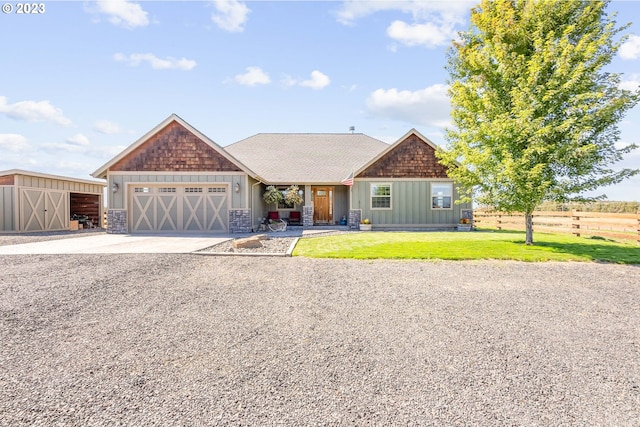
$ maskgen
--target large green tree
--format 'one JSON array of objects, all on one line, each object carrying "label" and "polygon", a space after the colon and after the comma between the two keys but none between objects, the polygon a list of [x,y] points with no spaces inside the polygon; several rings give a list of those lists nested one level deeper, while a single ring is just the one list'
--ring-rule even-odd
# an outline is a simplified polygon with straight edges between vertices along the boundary
[{"label": "large green tree", "polygon": [[527,244],[533,244],[532,213],[541,202],[585,199],[584,192],[619,182],[640,171],[627,169],[614,171],[611,167],[636,145],[620,149],[615,146],[620,137],[617,125],[624,114],[640,100],[640,91],[623,90],[619,86],[621,75],[604,71],[625,39],[622,33],[628,26],[619,26],[605,11],[608,2],[596,1],[516,0],[484,0],[472,10],[470,27],[449,50],[448,66],[453,126],[447,132],[447,149],[438,151],[441,162],[449,167],[451,176],[457,181],[467,198],[473,196],[477,202],[508,212],[521,212],[525,214]]}]

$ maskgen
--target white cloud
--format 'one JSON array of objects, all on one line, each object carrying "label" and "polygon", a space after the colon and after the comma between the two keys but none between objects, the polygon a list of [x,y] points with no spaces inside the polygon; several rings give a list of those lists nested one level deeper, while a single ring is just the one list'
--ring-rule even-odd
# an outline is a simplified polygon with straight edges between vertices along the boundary
[{"label": "white cloud", "polygon": [[631,35],[622,45],[619,50],[619,54],[622,59],[627,60],[631,60],[640,58],[640,36],[635,35]]},{"label": "white cloud", "polygon": [[62,152],[73,153],[84,153],[87,151],[87,147],[86,147],[71,143],[66,142],[62,143],[44,143],[39,145],[39,148],[43,151],[53,155],[57,155]]},{"label": "white cloud", "polygon": [[89,145],[89,141],[87,137],[84,135],[79,133],[67,139],[67,143],[71,144],[72,145],[85,147]]},{"label": "white cloud", "polygon": [[[387,35],[400,43],[410,46],[425,46],[430,47],[446,45],[458,36],[456,27],[465,23],[470,9],[475,3],[467,0],[441,1],[407,0],[403,1],[367,1],[353,0],[344,2],[337,14],[338,21],[346,25],[353,25],[357,20],[381,11],[399,11],[412,16],[413,22],[409,23],[401,20],[394,20],[387,29]],[[395,45],[390,48],[395,51]]]},{"label": "white cloud", "polygon": [[430,22],[423,24],[408,24],[402,21],[396,20],[387,28],[387,35],[391,38],[399,42],[408,46],[413,46],[422,45],[427,47],[431,47],[448,45],[457,36],[453,24],[449,23],[438,25]]},{"label": "white cloud", "polygon": [[619,85],[620,90],[621,89],[633,91],[637,91],[640,87],[640,75],[638,74],[633,74],[629,76],[629,79],[621,81]]},{"label": "white cloud", "polygon": [[236,0],[214,0],[213,3],[217,13],[214,13],[211,18],[213,22],[217,24],[220,29],[231,32],[242,32],[247,19],[247,15],[250,13],[250,9],[243,3]]},{"label": "white cloud", "polygon": [[114,56],[114,60],[127,63],[131,66],[138,66],[143,62],[148,62],[152,69],[158,69],[156,70],[166,69],[191,70],[198,64],[195,61],[184,58],[178,59],[171,57],[164,59],[159,58],[153,54],[149,53],[142,54],[138,53],[129,55],[127,56],[121,53],[116,53]]},{"label": "white cloud", "polygon": [[110,135],[124,133],[124,130],[118,124],[111,122],[107,120],[99,120],[94,123],[93,128],[97,132]]},{"label": "white cloud", "polygon": [[398,120],[411,123],[418,123],[429,126],[438,127],[447,127],[450,122],[450,104],[447,94],[448,86],[440,83],[426,88],[415,91],[404,90],[400,91],[395,88],[389,89],[379,89],[370,94],[366,101],[366,106],[370,113],[376,116]]},{"label": "white cloud", "polygon": [[431,17],[438,16],[442,19],[451,20],[462,20],[477,1],[474,0],[435,1],[415,0],[387,0],[373,1],[350,0],[342,2],[342,7],[337,11],[337,20],[341,23],[348,25],[354,24],[356,20],[360,19],[375,13],[383,11],[398,11],[412,15],[414,19],[427,19]]},{"label": "white cloud", "polygon": [[265,72],[259,67],[252,66],[246,68],[247,73],[236,75],[233,79],[239,84],[247,86],[252,86],[268,84],[271,82],[269,75]]},{"label": "white cloud", "polygon": [[28,150],[30,146],[27,140],[24,136],[17,134],[0,134],[0,148],[3,152],[5,150],[14,152],[18,152]]},{"label": "white cloud", "polygon": [[96,0],[97,12],[108,15],[108,19],[112,24],[131,29],[137,27],[146,26],[149,24],[149,20],[147,16],[147,12],[143,10],[140,4],[131,2],[127,0]]},{"label": "white cloud", "polygon": [[317,70],[313,70],[310,75],[310,78],[306,80],[301,80],[295,79],[290,76],[285,76],[282,80],[282,84],[285,86],[297,86],[308,87],[317,90],[322,89],[330,84],[330,78],[325,74]]},{"label": "white cloud", "polygon": [[31,122],[51,122],[66,126],[72,124],[71,120],[65,117],[61,109],[54,106],[48,101],[22,101],[12,104],[7,104],[7,97],[0,97],[0,113],[5,113],[8,117],[19,120],[25,120]]},{"label": "white cloud", "polygon": [[300,82],[300,86],[307,87],[317,90],[324,88],[330,84],[330,78],[325,74],[317,70],[311,71],[311,78],[307,80]]}]

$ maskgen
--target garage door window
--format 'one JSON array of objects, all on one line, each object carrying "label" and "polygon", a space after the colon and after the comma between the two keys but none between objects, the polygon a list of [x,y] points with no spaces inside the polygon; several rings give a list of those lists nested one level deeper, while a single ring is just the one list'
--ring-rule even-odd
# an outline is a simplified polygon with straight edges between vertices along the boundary
[{"label": "garage door window", "polygon": [[174,193],[176,192],[176,188],[174,187],[160,187],[159,190],[160,193]]},{"label": "garage door window", "polygon": [[201,193],[203,192],[203,188],[201,187],[188,187],[186,188],[185,189],[185,193]]},{"label": "garage door window", "polygon": [[224,187],[216,187],[212,188],[209,188],[208,191],[210,193],[224,193],[226,192],[226,188]]},{"label": "garage door window", "polygon": [[150,188],[148,187],[136,187],[134,190],[135,193],[148,193],[150,192]]}]

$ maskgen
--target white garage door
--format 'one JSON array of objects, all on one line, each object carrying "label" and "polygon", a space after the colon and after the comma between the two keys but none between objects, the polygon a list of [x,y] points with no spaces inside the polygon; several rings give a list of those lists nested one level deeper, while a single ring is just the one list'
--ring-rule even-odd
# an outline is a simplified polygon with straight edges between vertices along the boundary
[{"label": "white garage door", "polygon": [[182,185],[144,186],[136,185],[130,187],[130,208],[131,217],[130,222],[132,232],[191,232],[195,233],[210,232],[228,232],[228,197],[226,185],[191,185]]},{"label": "white garage door", "polygon": [[20,188],[19,193],[20,202],[19,225],[19,231],[51,231],[68,229],[69,209],[68,193],[64,191],[59,191],[44,189]]}]

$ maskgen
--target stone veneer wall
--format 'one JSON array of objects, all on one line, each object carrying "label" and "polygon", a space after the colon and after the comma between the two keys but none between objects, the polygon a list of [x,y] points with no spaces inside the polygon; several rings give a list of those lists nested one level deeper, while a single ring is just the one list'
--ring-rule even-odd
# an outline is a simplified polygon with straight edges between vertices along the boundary
[{"label": "stone veneer wall", "polygon": [[302,220],[303,224],[301,224],[305,227],[309,227],[313,226],[313,220],[314,210],[313,206],[312,206],[307,205],[303,206],[303,216]]},{"label": "stone veneer wall", "polygon": [[107,227],[106,232],[109,234],[127,234],[127,211],[119,209],[107,209]]},{"label": "stone veneer wall", "polygon": [[251,220],[251,210],[247,209],[235,209],[229,211],[229,233],[246,233],[252,231]]},{"label": "stone veneer wall", "polygon": [[354,210],[349,210],[348,222],[348,226],[353,229],[355,229],[359,228],[359,225],[361,221],[362,214],[362,210],[358,209]]}]

